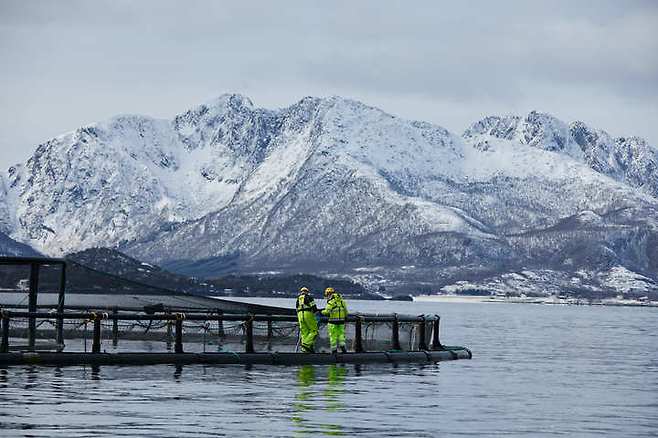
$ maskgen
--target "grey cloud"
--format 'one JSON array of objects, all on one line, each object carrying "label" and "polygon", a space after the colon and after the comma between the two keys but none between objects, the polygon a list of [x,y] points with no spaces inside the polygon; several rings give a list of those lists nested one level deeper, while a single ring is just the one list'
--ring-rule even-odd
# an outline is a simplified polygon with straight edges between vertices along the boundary
[{"label": "grey cloud", "polygon": [[449,3],[445,2],[318,2],[112,1],[4,1],[0,3],[0,58],[4,60],[0,75],[0,167],[24,158],[37,143],[85,123],[127,112],[169,117],[191,105],[227,91],[245,92],[259,105],[275,107],[288,105],[304,95],[348,95],[405,117],[430,120],[456,132],[488,112],[520,112],[532,109],[547,110],[564,119],[580,118],[616,134],[638,134],[658,144],[658,128],[654,127],[658,86],[658,2],[643,1],[573,1],[529,2],[522,1]]}]

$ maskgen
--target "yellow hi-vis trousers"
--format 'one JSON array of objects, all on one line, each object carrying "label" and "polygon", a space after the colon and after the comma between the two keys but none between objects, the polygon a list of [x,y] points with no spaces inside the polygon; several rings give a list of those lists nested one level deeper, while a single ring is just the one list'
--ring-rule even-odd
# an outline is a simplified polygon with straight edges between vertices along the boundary
[{"label": "yellow hi-vis trousers", "polygon": [[310,351],[314,349],[315,342],[319,332],[317,323],[314,312],[308,311],[301,311],[297,313],[300,332],[302,351]]},{"label": "yellow hi-vis trousers", "polygon": [[338,324],[328,323],[328,332],[330,343],[331,351],[336,350],[340,347],[346,347],[345,332],[345,324],[343,323]]}]

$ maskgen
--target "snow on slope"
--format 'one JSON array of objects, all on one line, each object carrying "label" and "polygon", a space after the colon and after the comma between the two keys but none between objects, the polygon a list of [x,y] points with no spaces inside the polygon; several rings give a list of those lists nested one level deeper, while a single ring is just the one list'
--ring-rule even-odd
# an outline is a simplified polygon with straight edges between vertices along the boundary
[{"label": "snow on slope", "polygon": [[[200,143],[194,148],[185,147],[190,138],[177,132],[171,122],[139,116],[123,115],[84,127],[40,145],[26,164],[12,168],[8,176],[11,187],[8,196],[14,211],[13,224],[20,218],[21,226],[15,226],[12,235],[48,253],[57,255],[94,246],[114,246],[123,241],[129,241],[169,223],[177,223],[199,218],[222,207],[232,198],[240,182],[251,169],[246,163],[249,157],[227,153],[224,143]],[[213,109],[217,118],[230,111],[230,98],[216,101]],[[210,122],[206,121],[199,129],[208,128]],[[217,140],[219,133],[209,138]]]},{"label": "snow on slope", "polygon": [[169,195],[160,180],[175,164],[165,123],[146,118],[131,116],[119,116],[109,121],[84,127],[40,145],[25,165],[16,168],[9,176],[11,193],[15,200],[15,215],[21,226],[14,230],[13,236],[51,254],[61,254],[77,248],[117,241],[138,235],[141,223],[152,224],[181,217],[182,206],[161,204]]},{"label": "snow on slope", "polygon": [[14,228],[14,224],[12,220],[12,216],[9,211],[8,189],[4,177],[0,173],[0,232],[4,233],[8,233]]},{"label": "snow on slope", "polygon": [[633,272],[622,266],[614,266],[609,270],[601,274],[600,276],[603,283],[610,285],[616,290],[622,293],[626,293],[633,292],[637,293],[658,292],[658,284],[653,280],[640,274]]},{"label": "snow on slope", "polygon": [[[585,123],[578,121],[567,124],[549,115],[532,111],[524,118],[516,116],[489,116],[475,123],[464,132],[463,137],[477,149],[485,151],[495,145],[506,143],[517,145],[525,145],[569,156],[579,162],[585,163],[596,172],[606,175],[616,180],[640,189],[654,197],[658,197],[658,151],[644,140],[637,137],[625,137],[613,138],[603,130],[598,130],[588,127]],[[523,166],[526,171],[534,170],[532,166]]]},{"label": "snow on slope", "polygon": [[307,98],[284,112],[285,121],[273,142],[269,143],[260,165],[247,178],[225,209],[130,245],[125,249],[139,257],[152,257],[159,262],[168,262],[171,258],[196,259],[237,253],[242,255],[244,263],[270,263],[289,264],[312,262],[319,264],[363,262],[465,263],[490,257],[510,258],[512,250],[500,238],[500,232],[520,232],[554,225],[562,218],[587,210],[606,211],[623,203],[657,205],[652,198],[591,169],[581,160],[553,151],[496,139],[487,149],[475,147],[439,127],[400,119],[357,102],[340,98],[318,99]]},{"label": "snow on slope", "polygon": [[[400,191],[391,181],[413,179],[416,183],[442,172],[451,177],[459,177],[462,141],[440,128],[399,119],[355,101],[334,97],[326,99],[307,98],[282,112],[279,133],[267,146],[258,167],[246,178],[227,207],[197,222],[192,222],[129,246],[128,250],[141,257],[149,256],[165,262],[170,257],[196,258],[218,256],[218,250],[239,252],[254,257],[275,259],[278,254],[285,254],[288,260],[344,261],[344,256],[360,251],[379,258],[398,251],[391,246],[406,247],[410,238],[434,233],[455,232],[470,234],[475,238],[492,238],[485,226],[458,209],[440,205]],[[375,239],[366,250],[362,249],[365,240]]]},{"label": "snow on slope", "polygon": [[[243,95],[225,95],[190,109],[169,121],[139,116],[121,116],[85,127],[42,144],[27,163],[13,167],[6,176],[5,202],[9,218],[0,224],[15,238],[53,255],[99,246],[114,246],[145,260],[161,262],[238,257],[241,264],[262,267],[303,264],[357,266],[372,264],[442,266],[496,266],[542,259],[558,265],[583,252],[570,243],[574,242],[616,262],[625,260],[644,269],[654,263],[646,253],[648,238],[656,227],[658,200],[653,195],[655,150],[637,138],[615,139],[576,123],[568,125],[548,115],[533,112],[526,117],[489,117],[473,125],[461,138],[438,126],[399,118],[359,102],[338,97],[320,98],[307,97],[285,109],[273,110],[257,108]],[[563,222],[584,212],[583,221]],[[556,247],[566,255],[549,253]]]}]

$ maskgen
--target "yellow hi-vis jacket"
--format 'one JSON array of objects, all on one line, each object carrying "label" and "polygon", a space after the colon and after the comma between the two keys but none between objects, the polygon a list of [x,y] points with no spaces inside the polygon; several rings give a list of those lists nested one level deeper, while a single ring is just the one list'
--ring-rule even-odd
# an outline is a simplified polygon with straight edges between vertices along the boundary
[{"label": "yellow hi-vis jacket", "polygon": [[322,314],[328,316],[330,324],[344,324],[347,316],[348,315],[347,306],[340,293],[334,292],[327,302],[327,306],[322,310]]},{"label": "yellow hi-vis jacket", "polygon": [[303,312],[308,311],[314,313],[318,311],[317,307],[312,296],[307,293],[303,293],[298,296],[296,304],[296,308],[297,312]]}]

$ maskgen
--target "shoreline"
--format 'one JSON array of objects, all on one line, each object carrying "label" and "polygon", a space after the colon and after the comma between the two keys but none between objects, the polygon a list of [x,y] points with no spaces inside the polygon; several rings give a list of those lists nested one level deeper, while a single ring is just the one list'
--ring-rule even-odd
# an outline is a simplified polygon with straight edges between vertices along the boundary
[{"label": "shoreline", "polygon": [[[658,308],[658,302],[653,301],[649,302],[640,302],[629,300],[611,300],[592,302],[588,302],[584,300],[572,298],[568,299],[557,299],[554,297],[526,297],[528,298],[514,297],[471,296],[449,295],[419,295],[413,297],[416,303],[428,302],[469,304],[484,303],[528,304],[543,305],[580,306],[634,307],[649,308]],[[229,299],[241,302],[254,302],[253,299],[276,300],[287,300],[291,306],[295,299],[278,297],[230,297]],[[395,300],[388,300],[387,303],[395,303]],[[400,301],[401,304],[406,301]]]},{"label": "shoreline", "polygon": [[419,302],[467,303],[499,303],[522,304],[558,305],[593,306],[633,307],[658,308],[658,302],[653,301],[645,302],[640,302],[632,300],[610,300],[591,302],[581,299],[570,298],[568,299],[555,299],[555,297],[526,297],[528,298],[514,297],[470,296],[448,295],[420,295],[414,297],[414,301]]}]

